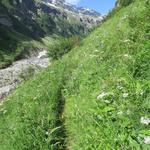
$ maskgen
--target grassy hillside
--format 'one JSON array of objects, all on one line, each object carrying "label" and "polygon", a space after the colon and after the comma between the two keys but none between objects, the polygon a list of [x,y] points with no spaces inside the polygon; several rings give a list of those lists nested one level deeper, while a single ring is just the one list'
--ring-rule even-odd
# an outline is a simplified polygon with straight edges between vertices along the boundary
[{"label": "grassy hillside", "polygon": [[135,2],[116,11],[114,15],[101,26],[94,31],[78,46],[66,55],[37,76],[32,78],[31,80],[23,84],[0,105],[0,141],[1,145],[0,149],[5,150],[32,150],[52,150],[58,149],[83,150],[124,149],[149,150],[149,145],[144,142],[144,138],[150,135],[150,130],[148,125],[141,123],[141,117],[150,118],[150,105],[149,101],[150,95],[150,61],[149,18],[149,1],[143,0],[136,0]]}]

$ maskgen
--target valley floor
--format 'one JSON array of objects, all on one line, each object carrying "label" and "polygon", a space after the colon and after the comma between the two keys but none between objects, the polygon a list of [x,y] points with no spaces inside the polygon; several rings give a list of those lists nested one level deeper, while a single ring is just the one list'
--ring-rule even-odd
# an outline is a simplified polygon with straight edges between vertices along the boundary
[{"label": "valley floor", "polygon": [[50,61],[46,53],[48,53],[44,50],[36,54],[38,55],[27,59],[23,59],[15,62],[10,66],[4,69],[0,69],[0,99],[4,98],[7,95],[13,90],[15,89],[20,82],[24,80],[29,78],[29,76],[31,76],[38,72],[43,68],[46,68],[50,63]]}]

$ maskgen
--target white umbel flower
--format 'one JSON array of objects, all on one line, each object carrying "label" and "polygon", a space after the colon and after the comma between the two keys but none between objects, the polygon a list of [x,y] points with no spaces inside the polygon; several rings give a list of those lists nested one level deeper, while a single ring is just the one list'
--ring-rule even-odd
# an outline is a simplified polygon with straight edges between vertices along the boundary
[{"label": "white umbel flower", "polygon": [[123,93],[123,98],[129,97],[127,96],[130,94],[126,93]]},{"label": "white umbel flower", "polygon": [[44,134],[48,135],[50,133],[48,131]]},{"label": "white umbel flower", "polygon": [[121,90],[122,88],[123,90],[123,87],[119,85],[116,87]]},{"label": "white umbel flower", "polygon": [[150,136],[146,136],[145,138],[144,136],[144,143],[146,144],[150,144]]},{"label": "white umbel flower", "polygon": [[106,93],[104,92],[100,94],[97,96],[97,99],[101,99],[109,94]]},{"label": "white umbel flower", "polygon": [[149,125],[150,123],[150,119],[146,117],[141,117],[140,121],[142,124]]}]

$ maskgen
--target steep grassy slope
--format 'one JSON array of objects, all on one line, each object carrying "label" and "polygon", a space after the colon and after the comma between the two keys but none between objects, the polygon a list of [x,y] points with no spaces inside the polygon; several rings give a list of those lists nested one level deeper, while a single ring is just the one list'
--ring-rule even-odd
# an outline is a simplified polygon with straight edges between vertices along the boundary
[{"label": "steep grassy slope", "polygon": [[102,149],[144,149],[146,150],[150,148],[149,146],[143,143],[143,137],[150,135],[149,128],[147,125],[143,125],[140,121],[141,117],[150,117],[149,110],[150,112],[150,103],[149,99],[150,95],[150,46],[149,31],[150,23],[148,3],[144,4],[145,1],[137,1],[126,8],[122,8],[115,16],[103,24],[101,28],[98,29],[84,41],[84,45],[80,47],[80,53],[75,53],[73,61],[78,60],[78,68],[71,73],[65,92],[66,103],[65,107],[66,127],[69,132],[69,147],[74,150],[91,149],[101,150]]},{"label": "steep grassy slope", "polygon": [[61,60],[57,61],[46,70],[21,86],[1,104],[0,129],[0,141],[2,150],[21,150],[26,149],[39,150],[65,149],[78,150],[127,149],[138,149],[145,150],[149,149],[149,145],[144,143],[144,138],[150,135],[149,126],[140,122],[141,117],[145,117],[150,118],[150,105],[149,101],[150,95],[150,62],[149,19],[149,1],[141,0],[137,0],[129,6],[122,8],[111,18],[87,37],[78,47],[74,48],[71,52],[64,56]]}]

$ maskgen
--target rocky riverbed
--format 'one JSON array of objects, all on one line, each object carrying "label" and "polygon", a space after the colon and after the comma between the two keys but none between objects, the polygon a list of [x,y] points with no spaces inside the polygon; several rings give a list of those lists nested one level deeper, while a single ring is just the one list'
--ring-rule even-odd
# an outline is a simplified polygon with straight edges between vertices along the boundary
[{"label": "rocky riverbed", "polygon": [[29,74],[29,70],[31,73],[31,70],[34,74],[38,72],[42,69],[47,67],[50,63],[50,61],[48,57],[47,58],[47,53],[44,49],[43,51],[39,52],[37,56],[36,57],[32,57],[28,59],[23,59],[15,62],[10,66],[8,68],[2,69],[0,71],[0,99],[1,99],[8,95],[11,91],[15,89],[18,84],[23,80],[23,76],[25,79]]}]

